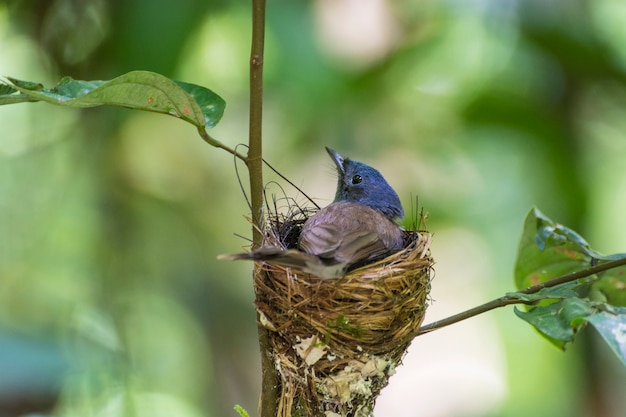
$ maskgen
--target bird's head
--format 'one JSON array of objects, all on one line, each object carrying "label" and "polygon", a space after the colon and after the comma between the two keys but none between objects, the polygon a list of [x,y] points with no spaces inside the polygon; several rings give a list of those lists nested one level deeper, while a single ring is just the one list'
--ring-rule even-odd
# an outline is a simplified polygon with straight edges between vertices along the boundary
[{"label": "bird's head", "polygon": [[337,167],[338,175],[338,182],[334,202],[344,201],[356,203],[368,206],[380,212],[387,217],[393,220],[400,219],[405,215],[399,198],[397,194],[380,173],[379,171],[374,168],[363,163],[345,158],[335,151],[327,147],[325,148]]}]

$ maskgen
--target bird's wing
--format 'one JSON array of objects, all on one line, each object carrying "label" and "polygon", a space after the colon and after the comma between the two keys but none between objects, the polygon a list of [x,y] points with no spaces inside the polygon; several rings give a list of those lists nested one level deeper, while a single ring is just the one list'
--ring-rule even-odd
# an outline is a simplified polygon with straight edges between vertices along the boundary
[{"label": "bird's wing", "polygon": [[324,258],[332,258],[342,242],[341,231],[335,226],[331,224],[319,224],[312,228],[308,228],[306,232],[301,234],[299,245],[300,249],[307,253],[315,255]]},{"label": "bird's wing", "polygon": [[341,230],[334,225],[328,224],[322,224],[310,229],[306,233],[302,235],[299,243],[300,249],[310,254],[314,254],[324,259],[332,259],[334,262],[341,263],[351,264],[362,260],[379,256],[389,251],[379,234],[370,230],[352,230],[347,233]]},{"label": "bird's wing", "polygon": [[342,243],[335,252],[334,258],[339,261],[345,263],[353,264],[364,260],[377,258],[390,252],[390,250],[385,243],[377,233],[370,231],[356,231],[343,237]]},{"label": "bird's wing", "polygon": [[306,222],[300,235],[299,246],[302,251],[339,263],[352,264],[374,259],[402,248],[402,236],[400,228],[383,215],[371,208],[349,202],[338,202],[330,205],[321,210]]}]

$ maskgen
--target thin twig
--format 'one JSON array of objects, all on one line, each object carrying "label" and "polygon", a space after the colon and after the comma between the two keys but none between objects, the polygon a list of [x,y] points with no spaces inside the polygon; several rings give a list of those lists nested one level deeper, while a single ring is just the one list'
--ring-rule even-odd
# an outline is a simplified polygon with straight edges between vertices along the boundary
[{"label": "thin twig", "polygon": [[310,202],[319,210],[320,206],[310,197],[301,189],[297,186],[291,181],[277,170],[270,164],[264,159],[263,160],[266,166],[267,166],[276,174],[294,188],[299,192]]},{"label": "thin twig", "polygon": [[[271,165],[268,161],[263,158],[263,163],[282,179],[285,181],[295,189],[301,194],[319,210],[320,206],[300,188],[296,185],[284,175]],[[248,202],[248,207],[250,204],[247,195],[243,192],[245,197]],[[237,145],[246,147],[246,144],[241,144]]]},{"label": "thin twig", "polygon": [[[252,205],[249,199],[239,173],[239,170],[237,162],[238,162],[236,157],[233,157],[234,168],[235,174],[243,196],[250,211],[251,213],[252,211]],[[248,238],[247,240],[249,240],[252,244],[252,240]],[[244,146],[246,145],[242,145],[240,146]],[[239,147],[240,145],[236,146]]]},{"label": "thin twig", "polygon": [[[497,308],[515,304],[533,304],[535,301],[529,301],[515,296],[516,293],[512,293],[465,311],[446,318],[423,326],[419,329],[418,336],[447,326],[478,315]],[[523,294],[533,294],[538,292],[543,289],[552,287],[586,277],[614,268],[621,266],[626,265],[626,258],[623,258],[606,262],[592,267],[566,274],[527,288],[517,292]]]}]

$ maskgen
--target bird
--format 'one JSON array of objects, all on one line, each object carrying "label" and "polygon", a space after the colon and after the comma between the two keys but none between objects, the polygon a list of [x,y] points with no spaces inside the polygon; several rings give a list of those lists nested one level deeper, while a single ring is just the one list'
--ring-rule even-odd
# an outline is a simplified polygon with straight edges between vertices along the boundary
[{"label": "bird", "polygon": [[403,230],[397,223],[405,216],[399,197],[378,170],[364,163],[346,158],[327,146],[326,149],[337,169],[337,186],[334,199],[329,205],[319,210],[305,221],[298,240],[298,249],[285,249],[271,246],[263,247],[251,252],[218,256],[219,259],[263,261],[272,264],[298,268],[308,273],[324,279],[343,277],[347,271],[385,257],[404,248]]}]

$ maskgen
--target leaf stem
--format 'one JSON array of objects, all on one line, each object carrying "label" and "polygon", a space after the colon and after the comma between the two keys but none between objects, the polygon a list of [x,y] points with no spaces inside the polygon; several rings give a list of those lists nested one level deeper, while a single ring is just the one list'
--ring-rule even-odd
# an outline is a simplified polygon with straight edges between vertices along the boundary
[{"label": "leaf stem", "polygon": [[[497,308],[515,304],[533,304],[534,302],[515,297],[515,293],[511,293],[465,311],[420,327],[417,335],[419,336],[478,315]],[[552,287],[586,277],[614,268],[621,266],[626,265],[626,258],[619,259],[610,261],[581,270],[572,272],[526,288],[517,292],[524,294],[533,294],[538,292],[543,289]]]},{"label": "leaf stem", "polygon": [[212,146],[225,150],[236,157],[244,162],[248,161],[246,157],[238,152],[234,149],[229,147],[218,140],[209,135],[209,133],[203,128],[198,128],[198,132],[199,134],[205,142]]}]

